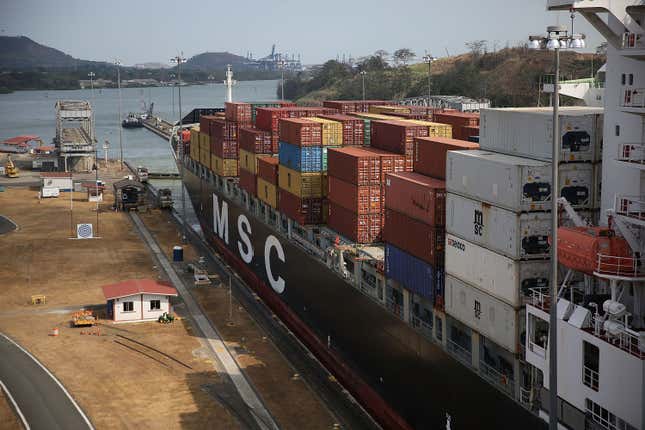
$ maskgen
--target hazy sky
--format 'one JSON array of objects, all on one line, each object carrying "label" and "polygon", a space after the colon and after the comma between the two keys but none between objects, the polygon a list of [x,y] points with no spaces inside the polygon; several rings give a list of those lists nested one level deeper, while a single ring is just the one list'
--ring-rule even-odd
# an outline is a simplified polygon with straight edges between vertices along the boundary
[{"label": "hazy sky", "polygon": [[[266,0],[198,1],[140,0],[0,0],[0,35],[25,35],[40,43],[59,49],[77,58],[106,61],[118,58],[125,64],[145,62],[165,62],[182,50],[187,57],[206,51],[227,51],[243,55],[250,50],[256,58],[268,54],[274,42],[279,52],[301,53],[304,63],[318,63],[344,53],[358,57],[383,49],[390,51],[403,47],[411,48],[420,56],[427,49],[435,56],[465,52],[464,41],[486,39],[500,47],[526,40],[528,34],[542,33],[548,24],[570,24],[568,12],[546,12],[546,0],[372,0],[366,1],[336,0]],[[587,33],[588,49],[593,49],[603,39],[578,15],[574,30]]]}]

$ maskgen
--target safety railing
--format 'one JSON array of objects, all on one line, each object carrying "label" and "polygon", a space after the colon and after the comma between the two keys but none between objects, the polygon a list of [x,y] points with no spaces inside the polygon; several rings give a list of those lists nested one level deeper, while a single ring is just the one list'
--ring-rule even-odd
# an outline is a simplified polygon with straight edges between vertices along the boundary
[{"label": "safety railing", "polygon": [[623,92],[622,106],[628,108],[645,108],[645,88],[627,88]]},{"label": "safety railing", "polygon": [[598,254],[597,256],[596,273],[604,275],[630,278],[645,277],[645,271],[644,266],[645,262],[645,258],[626,257],[613,255]]},{"label": "safety railing", "polygon": [[622,49],[645,49],[645,43],[643,38],[643,34],[630,32],[623,33],[622,44]]},{"label": "safety railing", "polygon": [[645,334],[641,332],[635,332],[624,325],[624,323],[618,320],[611,320],[611,332],[606,330],[606,321],[603,317],[592,315],[591,318],[592,334],[601,339],[626,352],[642,360],[645,359]]},{"label": "safety railing", "polygon": [[471,352],[451,339],[447,339],[447,348],[450,353],[460,361],[464,364],[470,367],[472,366],[472,361]]},{"label": "safety railing", "polygon": [[596,391],[600,390],[599,389],[599,373],[596,371],[588,367],[583,365],[582,368],[582,376],[583,384],[591,388]]},{"label": "safety railing", "polygon": [[549,287],[529,288],[528,303],[546,312],[548,312],[550,308],[550,300],[551,300]]},{"label": "safety railing", "polygon": [[636,143],[624,143],[619,146],[619,152],[617,160],[620,161],[633,163],[640,164],[645,164],[645,145]]},{"label": "safety railing", "polygon": [[387,309],[400,318],[403,319],[403,306],[398,304],[390,297],[388,297],[386,301],[386,305]]},{"label": "safety railing", "polygon": [[512,397],[514,397],[514,383],[512,377],[501,372],[495,368],[483,361],[480,361],[479,365],[480,369],[480,375],[489,382],[508,394]]},{"label": "safety railing", "polygon": [[430,339],[432,339],[432,332],[433,328],[431,324],[427,322],[415,315],[411,315],[411,326],[419,331],[425,336]]},{"label": "safety railing", "polygon": [[615,197],[614,208],[614,212],[619,215],[639,220],[645,220],[645,196],[626,196],[618,195]]}]

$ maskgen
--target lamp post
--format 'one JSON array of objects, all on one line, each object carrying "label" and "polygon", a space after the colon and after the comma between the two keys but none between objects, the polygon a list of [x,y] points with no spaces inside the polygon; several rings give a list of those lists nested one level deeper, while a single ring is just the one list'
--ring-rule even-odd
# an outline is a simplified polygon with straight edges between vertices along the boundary
[{"label": "lamp post", "polygon": [[560,50],[569,48],[574,49],[585,48],[585,34],[573,34],[569,35],[565,27],[559,26],[548,26],[546,36],[530,36],[528,45],[529,49],[545,49],[554,51],[555,61],[555,69],[553,105],[552,167],[551,218],[551,269],[550,292],[549,327],[548,345],[549,349],[549,430],[558,430],[558,416],[557,361],[557,318],[558,284],[557,274],[558,270],[558,254],[557,250],[558,224],[559,155],[561,146],[560,142],[559,119],[559,94]]},{"label": "lamp post", "polygon": [[175,77],[177,77],[173,74],[170,74],[169,76],[171,80],[170,84],[171,88],[171,102],[172,114],[173,118],[175,114],[174,105],[174,89],[176,82],[174,82]]},{"label": "lamp post", "polygon": [[90,78],[91,92],[91,98],[94,99],[94,93],[93,82],[93,78],[96,76],[94,72],[89,72],[87,76]]},{"label": "lamp post", "polygon": [[430,107],[431,87],[431,64],[437,59],[429,54],[427,54],[423,57],[423,61],[427,64],[428,64],[428,97],[427,106]]},{"label": "lamp post", "polygon": [[182,242],[185,243],[187,238],[187,227],[186,208],[184,184],[184,157],[183,128],[183,122],[181,104],[181,64],[186,62],[186,59],[179,55],[178,55],[170,60],[177,65],[178,97],[179,129],[179,145],[178,155],[180,167],[182,210],[182,217],[183,221],[182,223],[183,229]]},{"label": "lamp post", "polygon": [[284,101],[284,71],[285,65],[286,65],[284,60],[280,60],[278,63],[278,67],[280,68],[281,72],[281,101]]},{"label": "lamp post", "polygon": [[[99,179],[98,176],[98,148],[97,141],[94,135],[92,137],[93,143],[95,147],[95,157],[94,161],[95,175],[95,189],[94,189],[96,201],[96,234],[98,237],[99,231],[99,217],[98,184]],[[94,105],[94,96],[93,79],[95,76],[95,72],[89,72],[88,77],[90,78],[91,92],[92,105]],[[94,116],[94,109],[92,109],[92,116]]]},{"label": "lamp post", "polygon": [[119,100],[118,107],[119,105],[118,114],[119,115],[117,124],[119,129],[119,136],[120,158],[120,167],[123,171],[123,153],[122,130],[122,123],[121,125],[122,117],[122,96],[121,92],[120,69],[121,63],[118,59],[114,61],[114,63],[117,69],[117,74],[118,96]]},{"label": "lamp post", "polygon": [[362,100],[364,101],[366,100],[365,85],[365,77],[367,73],[365,70],[359,71],[362,78]]}]

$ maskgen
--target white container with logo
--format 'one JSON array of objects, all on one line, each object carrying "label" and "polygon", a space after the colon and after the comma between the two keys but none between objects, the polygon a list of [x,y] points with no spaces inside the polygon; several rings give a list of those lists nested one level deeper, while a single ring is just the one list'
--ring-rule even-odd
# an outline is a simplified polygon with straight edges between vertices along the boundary
[{"label": "white container with logo", "polygon": [[533,260],[517,261],[451,234],[446,234],[445,261],[445,272],[495,297],[516,308],[521,307],[524,303],[523,297],[527,296],[530,288],[547,287],[549,282],[550,265],[548,260]]}]

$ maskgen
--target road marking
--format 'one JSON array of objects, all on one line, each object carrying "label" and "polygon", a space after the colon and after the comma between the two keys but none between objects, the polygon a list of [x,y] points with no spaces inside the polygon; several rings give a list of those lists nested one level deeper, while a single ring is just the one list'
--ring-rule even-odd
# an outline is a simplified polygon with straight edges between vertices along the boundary
[{"label": "road marking", "polygon": [[41,362],[34,356],[20,345],[3,333],[0,333],[0,335],[10,342],[18,348],[28,356],[46,372],[52,379],[61,389],[66,395],[71,402],[75,407],[83,419],[91,430],[95,430],[88,418],[67,390],[62,384]]},{"label": "road marking", "polygon": [[22,423],[26,430],[30,430],[30,427],[23,414],[10,392],[1,379],[0,381],[0,386],[1,390],[5,392],[14,409],[17,413],[22,422]]}]

